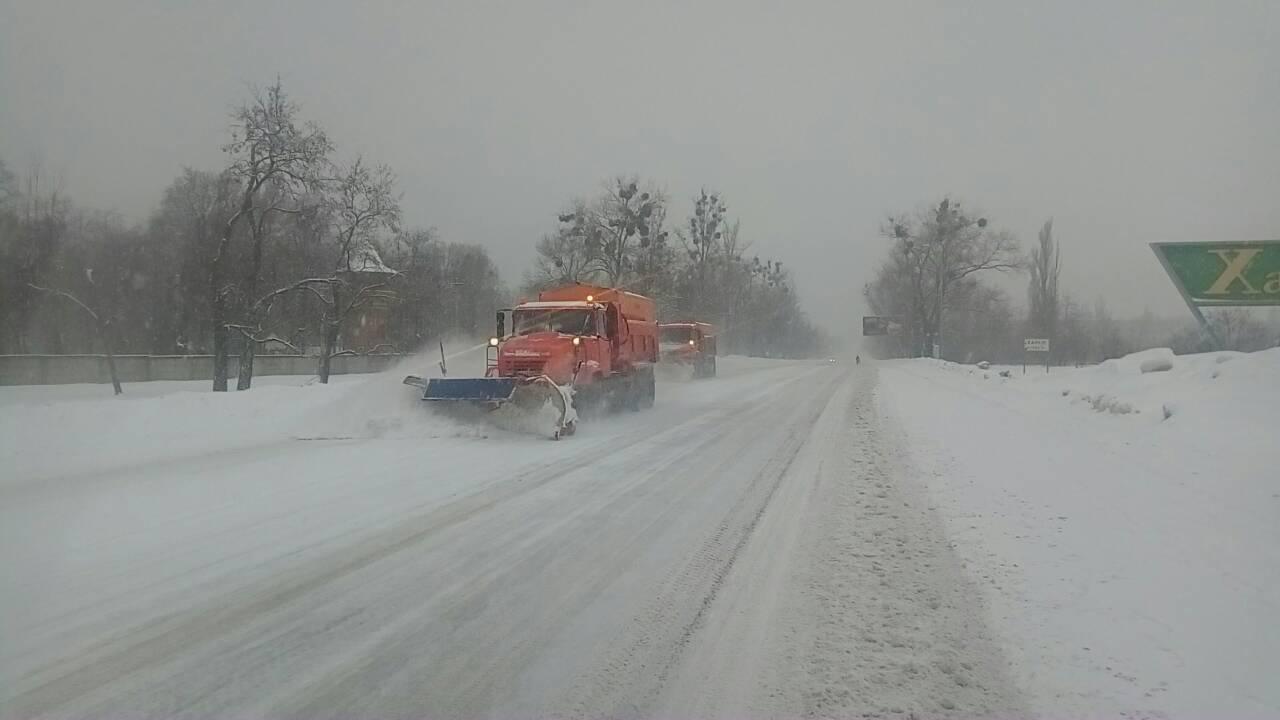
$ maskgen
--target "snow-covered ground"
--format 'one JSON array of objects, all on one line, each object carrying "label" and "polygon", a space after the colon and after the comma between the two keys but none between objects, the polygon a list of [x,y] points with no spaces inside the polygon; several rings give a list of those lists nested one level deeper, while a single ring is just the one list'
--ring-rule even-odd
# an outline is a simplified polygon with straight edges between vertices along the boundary
[{"label": "snow-covered ground", "polygon": [[1015,679],[1044,717],[1280,717],[1280,446],[1280,349],[1251,354],[1221,353],[1180,357],[1156,349],[1087,369],[993,368],[989,370],[925,360],[885,363],[881,370],[881,401],[903,429],[914,460],[969,575],[980,588]]},{"label": "snow-covered ground", "polygon": [[[1274,353],[1174,358],[1169,372],[1140,373],[1145,356],[1092,369],[1021,375],[922,361],[860,365],[722,357],[715,380],[661,380],[655,409],[590,420],[563,442],[511,431],[468,415],[431,413],[400,379],[436,370],[430,356],[378,375],[341,378],[331,386],[286,381],[226,395],[178,385],[136,388],[123,398],[53,388],[0,391],[0,717],[234,717],[964,717],[1075,716],[1276,717],[1280,545],[1275,435],[1280,356]],[[484,354],[474,347],[450,357],[451,376],[479,372]]]},{"label": "snow-covered ground", "polygon": [[[55,403],[99,400],[113,397],[112,386],[108,383],[76,383],[78,384],[0,386],[0,408],[11,405],[39,406]],[[125,393],[118,399],[129,400],[155,397],[182,392],[209,392],[211,385],[209,380],[192,381],[158,381],[121,383]],[[311,375],[277,375],[256,377],[253,384],[255,388],[284,386],[293,387],[318,384],[318,379]],[[362,381],[363,375],[336,375],[331,378],[332,384],[342,384]],[[234,393],[235,379],[231,379],[231,386]]]},{"label": "snow-covered ground", "polygon": [[[818,670],[846,657],[811,629],[849,609],[895,607],[889,621],[922,601],[908,584],[870,594],[854,589],[877,572],[854,556],[833,556],[819,572],[802,559],[844,537],[826,500],[871,480],[856,470],[849,412],[868,405],[873,377],[838,364],[723,358],[715,380],[661,383],[657,408],[586,422],[575,437],[560,443],[430,414],[400,380],[407,368],[335,386],[266,387],[243,393],[178,392],[147,398],[6,404],[1,410],[9,469],[0,492],[0,696],[6,717],[353,716],[473,717],[651,715],[663,708],[694,708],[719,717],[775,706],[787,714],[866,707],[912,711],[1011,706],[974,693],[975,704],[963,702],[927,634],[940,627],[975,669],[973,686],[1006,698],[987,670],[999,666],[973,637],[980,608],[948,588],[953,574],[926,572],[919,577],[953,610],[937,621],[895,634],[917,643],[931,691],[912,689],[918,678],[904,672],[855,690],[836,691]],[[940,541],[911,538],[885,566],[902,575],[947,549]],[[857,667],[902,668],[917,660],[886,643],[857,656]],[[760,613],[738,615],[722,608],[760,598]],[[677,682],[695,670],[707,679],[703,687]],[[768,645],[749,642],[763,628]],[[799,549],[779,555],[779,541]],[[743,679],[775,678],[767,687]]]}]

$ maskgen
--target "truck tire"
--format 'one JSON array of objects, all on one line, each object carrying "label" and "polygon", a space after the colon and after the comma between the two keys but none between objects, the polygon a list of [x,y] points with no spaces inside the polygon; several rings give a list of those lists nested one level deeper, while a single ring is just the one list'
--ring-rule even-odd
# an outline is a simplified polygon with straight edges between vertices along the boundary
[{"label": "truck tire", "polygon": [[643,409],[653,408],[656,400],[656,379],[654,370],[650,368],[643,373],[642,377],[640,401],[640,407]]},{"label": "truck tire", "polygon": [[624,401],[626,409],[633,412],[639,411],[642,407],[642,397],[644,394],[643,370],[632,375],[628,380],[626,384]]},{"label": "truck tire", "polygon": [[573,399],[575,410],[579,416],[589,419],[597,417],[601,414],[601,405],[605,399],[601,392],[602,384],[597,379],[576,389]]},{"label": "truck tire", "polygon": [[619,412],[630,407],[632,395],[632,378],[615,376],[601,382],[599,387],[601,392],[600,406],[603,412],[609,414]]},{"label": "truck tire", "polygon": [[716,377],[716,359],[713,355],[708,361],[707,376],[710,377]]}]

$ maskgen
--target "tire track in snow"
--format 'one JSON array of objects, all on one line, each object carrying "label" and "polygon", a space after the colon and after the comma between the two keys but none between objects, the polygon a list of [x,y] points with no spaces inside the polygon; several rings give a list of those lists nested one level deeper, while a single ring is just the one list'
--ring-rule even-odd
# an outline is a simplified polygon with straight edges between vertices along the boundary
[{"label": "tire track in snow", "polygon": [[770,418],[787,428],[783,439],[764,467],[756,473],[742,495],[689,560],[671,575],[643,612],[610,642],[611,650],[588,675],[554,705],[552,714],[557,717],[644,717],[651,711],[709,610],[795,458],[808,439],[810,430],[845,377],[843,372],[809,391],[799,404],[799,411],[784,419]]}]

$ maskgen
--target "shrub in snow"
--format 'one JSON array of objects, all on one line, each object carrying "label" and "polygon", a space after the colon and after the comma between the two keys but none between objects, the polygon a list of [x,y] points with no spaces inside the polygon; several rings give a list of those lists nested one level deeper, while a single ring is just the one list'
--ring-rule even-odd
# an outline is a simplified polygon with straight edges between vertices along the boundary
[{"label": "shrub in snow", "polygon": [[1163,419],[1166,420],[1170,419],[1175,413],[1176,407],[1171,403],[1164,403],[1162,406]]},{"label": "shrub in snow", "polygon": [[986,361],[981,361],[977,363],[977,367],[981,369],[986,370],[990,368],[990,362]]},{"label": "shrub in snow", "polygon": [[1137,413],[1140,411],[1127,403],[1123,402],[1112,396],[1104,394],[1096,395],[1082,395],[1083,399],[1088,402],[1095,411],[1121,415],[1126,414]]}]

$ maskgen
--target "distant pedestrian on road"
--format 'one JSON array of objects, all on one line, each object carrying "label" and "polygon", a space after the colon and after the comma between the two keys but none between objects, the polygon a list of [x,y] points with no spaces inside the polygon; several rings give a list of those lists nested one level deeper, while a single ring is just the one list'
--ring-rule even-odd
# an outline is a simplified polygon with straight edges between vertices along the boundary
[{"label": "distant pedestrian on road", "polygon": [[856,365],[860,365],[860,355],[855,355],[855,363]]}]

